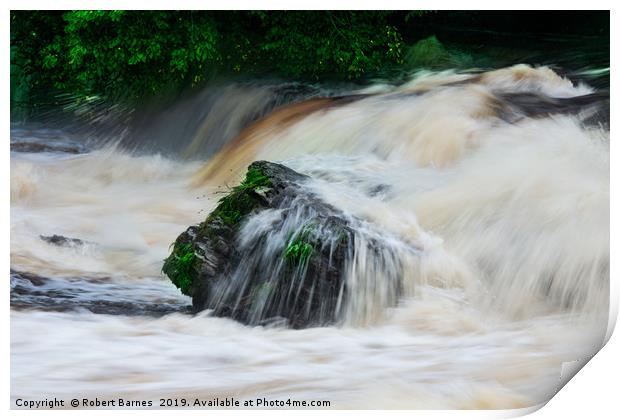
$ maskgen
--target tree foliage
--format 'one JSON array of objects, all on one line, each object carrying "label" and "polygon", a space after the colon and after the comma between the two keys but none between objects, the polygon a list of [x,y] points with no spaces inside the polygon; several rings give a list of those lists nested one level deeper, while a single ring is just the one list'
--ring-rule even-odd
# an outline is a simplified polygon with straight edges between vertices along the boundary
[{"label": "tree foliage", "polygon": [[35,79],[33,86],[44,86],[55,90],[87,94],[144,94],[183,84],[196,83],[205,75],[208,67],[217,65],[221,59],[218,49],[220,35],[212,19],[202,13],[194,17],[194,12],[136,11],[71,11],[59,15],[40,12],[15,12],[12,16],[12,45],[17,47],[15,62],[25,62],[28,66],[25,72]]},{"label": "tree foliage", "polygon": [[[531,48],[530,38],[523,38],[521,34],[535,31],[597,35],[596,42],[606,37],[608,46],[609,12],[557,12],[448,11],[438,12],[416,11],[92,11],[11,11],[11,103],[23,103],[29,106],[52,104],[62,95],[84,101],[97,100],[139,99],[143,96],[178,91],[183,88],[198,85],[215,76],[249,75],[253,77],[267,75],[311,81],[340,80],[363,80],[390,70],[435,66],[472,65],[470,53],[457,53],[442,44],[447,40],[457,44],[465,42],[484,51],[500,31],[518,34],[527,48]],[[580,25],[587,20],[592,25]]]},{"label": "tree foliage", "polygon": [[316,78],[327,75],[357,80],[371,72],[380,70],[386,64],[402,64],[403,46],[402,37],[397,28],[386,23],[389,12],[353,12],[349,11],[335,12],[326,12],[290,12],[286,14],[274,14],[260,13],[261,28],[264,34],[260,46],[260,54],[271,62],[279,64],[281,70],[287,75],[298,77],[310,76]]},{"label": "tree foliage", "polygon": [[11,13],[11,32],[12,62],[18,66],[13,73],[17,83],[28,87],[30,91],[64,92],[80,95],[126,95],[134,97],[199,84],[215,74],[269,74],[313,80],[324,78],[341,79],[359,79],[388,65],[395,65],[403,62],[403,42],[399,30],[387,20],[393,12],[355,11],[266,12],[254,11],[209,12],[205,11],[94,11],[61,12],[17,11]]}]

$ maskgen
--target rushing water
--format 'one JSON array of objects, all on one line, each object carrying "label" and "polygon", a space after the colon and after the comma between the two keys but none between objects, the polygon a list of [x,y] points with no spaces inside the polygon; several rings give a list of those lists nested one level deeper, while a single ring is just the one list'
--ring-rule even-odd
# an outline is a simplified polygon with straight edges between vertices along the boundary
[{"label": "rushing water", "polygon": [[[609,303],[609,131],[605,98],[583,83],[576,85],[549,69],[518,66],[480,74],[421,73],[402,86],[380,85],[344,96],[309,89],[286,98],[277,90],[231,88],[220,90],[234,102],[208,96],[209,110],[197,109],[188,120],[182,104],[166,119],[170,140],[129,131],[118,141],[103,144],[78,133],[14,127],[11,133],[11,372],[12,398],[79,397],[171,398],[180,397],[288,398],[331,401],[332,408],[518,408],[545,402],[561,385],[562,362],[585,359],[600,349],[606,332]],[[248,164],[259,159],[280,162],[313,178],[306,187],[346,215],[359,221],[361,231],[346,267],[349,294],[343,323],[330,327],[293,330],[275,326],[247,327],[231,320],[189,313],[189,301],[159,272],[171,243],[187,226],[202,221],[227,188],[239,180]],[[250,241],[270,214],[261,212],[248,222],[239,241]],[[82,240],[53,244],[40,238],[55,234]],[[386,244],[384,251],[368,252],[372,237]],[[397,277],[404,295],[395,303],[392,281]],[[189,104],[194,108],[202,104],[200,97]],[[135,150],[135,144],[148,144],[147,149]],[[206,156],[184,160],[178,156]]]}]

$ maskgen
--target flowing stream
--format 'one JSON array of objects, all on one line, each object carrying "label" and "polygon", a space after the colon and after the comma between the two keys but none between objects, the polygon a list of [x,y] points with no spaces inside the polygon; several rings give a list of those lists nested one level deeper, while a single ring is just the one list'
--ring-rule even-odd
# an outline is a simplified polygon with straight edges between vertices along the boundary
[{"label": "flowing stream", "polygon": [[[586,84],[572,82],[548,68],[521,65],[482,73],[425,72],[398,86],[382,83],[357,91],[329,91],[316,88],[236,86],[209,90],[168,110],[153,126],[147,119],[105,143],[80,132],[13,125],[11,136],[11,399],[123,397],[138,399],[212,397],[329,400],[332,408],[520,408],[546,402],[566,380],[560,377],[563,362],[586,359],[601,348],[607,327],[609,304],[609,151],[608,99]],[[348,298],[342,321],[335,326],[297,330],[274,326],[251,327],[204,312],[192,315],[189,302],[161,272],[162,263],[178,233],[203,220],[229,188],[243,177],[246,167],[255,160],[276,161],[312,178],[306,187],[326,202],[359,222],[364,234],[357,237],[347,265]],[[264,212],[251,217],[238,240],[249,242],[270,216]],[[378,251],[367,244],[374,236],[388,245]],[[41,235],[74,238],[60,243],[41,239]],[[395,301],[393,278],[402,283],[402,295]]]}]

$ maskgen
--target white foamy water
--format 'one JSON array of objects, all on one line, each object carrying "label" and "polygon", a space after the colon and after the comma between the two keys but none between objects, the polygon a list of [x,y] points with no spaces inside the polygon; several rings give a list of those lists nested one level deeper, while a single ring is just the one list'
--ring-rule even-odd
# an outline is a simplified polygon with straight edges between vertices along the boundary
[{"label": "white foamy water", "polygon": [[[549,70],[520,66],[474,77],[446,73],[421,75],[409,84],[345,104],[325,107],[287,119],[288,107],[261,120],[204,165],[173,160],[159,155],[135,156],[111,146],[78,155],[55,153],[13,153],[11,157],[11,266],[15,271],[48,277],[41,296],[25,298],[11,310],[11,398],[80,397],[174,398],[179,397],[293,398],[330,400],[333,408],[518,408],[545,402],[559,388],[561,363],[589,357],[600,348],[607,326],[609,295],[609,131],[580,123],[580,114],[538,118],[503,118],[494,99],[501,93],[530,92],[565,98],[591,93],[590,88],[573,85]],[[328,203],[363,222],[368,234],[356,236],[356,253],[347,266],[351,297],[341,326],[299,330],[245,326],[230,320],[184,313],[189,301],[159,272],[169,246],[187,226],[202,221],[221,196],[224,183],[234,185],[250,162],[260,159],[278,161],[314,178],[307,186]],[[401,269],[404,294],[396,306],[390,305],[382,285],[389,276],[366,251],[364,240],[378,234],[389,243]],[[43,242],[38,236],[58,234],[87,241],[82,245],[61,247]],[[167,305],[162,313],[148,305]],[[149,310],[142,314],[132,303]],[[44,303],[55,298],[56,308]]]}]

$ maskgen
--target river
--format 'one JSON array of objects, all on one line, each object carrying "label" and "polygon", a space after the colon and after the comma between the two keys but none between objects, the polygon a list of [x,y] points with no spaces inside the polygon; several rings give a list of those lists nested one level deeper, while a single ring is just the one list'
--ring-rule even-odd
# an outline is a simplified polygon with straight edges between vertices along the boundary
[{"label": "river", "polygon": [[[420,72],[403,84],[377,83],[365,88],[327,93],[323,89],[275,88],[235,85],[209,90],[171,109],[156,122],[144,120],[139,133],[134,129],[102,142],[85,132],[15,124],[11,132],[11,399],[74,398],[208,398],[329,400],[332,408],[423,408],[466,409],[527,407],[547,401],[567,379],[560,377],[563,362],[586,359],[601,348],[607,329],[609,305],[609,131],[604,102],[593,87],[558,75],[551,68],[520,65],[486,72]],[[203,220],[229,186],[235,185],[253,160],[277,161],[313,178],[308,188],[334,207],[363,221],[399,247],[405,292],[395,306],[384,302],[387,274],[359,247],[350,277],[352,297],[344,319],[335,326],[295,330],[276,326],[246,326],[228,319],[190,313],[190,303],[161,272],[162,263],[178,233]],[[80,239],[57,244],[41,239],[41,234]]]}]

